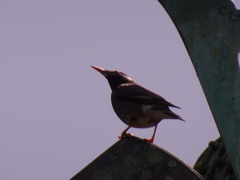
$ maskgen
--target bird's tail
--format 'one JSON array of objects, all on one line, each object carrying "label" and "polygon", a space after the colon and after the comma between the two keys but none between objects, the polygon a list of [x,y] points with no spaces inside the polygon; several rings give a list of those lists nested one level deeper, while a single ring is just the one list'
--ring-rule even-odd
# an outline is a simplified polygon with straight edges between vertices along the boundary
[{"label": "bird's tail", "polygon": [[167,112],[164,112],[172,117],[174,118],[172,119],[178,119],[185,122],[184,118],[183,120],[182,117],[174,113],[173,113],[169,108]]},{"label": "bird's tail", "polygon": [[178,115],[178,119],[185,122],[185,120],[181,118],[183,117],[179,116]]}]

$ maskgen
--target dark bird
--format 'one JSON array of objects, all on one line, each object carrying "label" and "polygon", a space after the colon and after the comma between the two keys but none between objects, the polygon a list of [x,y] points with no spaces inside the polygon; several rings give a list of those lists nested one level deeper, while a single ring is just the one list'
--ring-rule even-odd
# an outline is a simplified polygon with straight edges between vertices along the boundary
[{"label": "dark bird", "polygon": [[119,137],[120,138],[127,136],[131,136],[133,135],[126,132],[132,127],[139,128],[144,128],[155,127],[153,135],[150,139],[143,139],[152,143],[154,140],[155,135],[158,123],[163,119],[178,119],[184,121],[181,117],[171,111],[168,107],[180,108],[167,101],[162,97],[150,91],[135,83],[130,77],[123,73],[119,71],[104,70],[104,69],[94,66],[90,66],[102,74],[108,81],[112,91],[111,98],[113,108],[118,117],[128,126],[122,133]]}]

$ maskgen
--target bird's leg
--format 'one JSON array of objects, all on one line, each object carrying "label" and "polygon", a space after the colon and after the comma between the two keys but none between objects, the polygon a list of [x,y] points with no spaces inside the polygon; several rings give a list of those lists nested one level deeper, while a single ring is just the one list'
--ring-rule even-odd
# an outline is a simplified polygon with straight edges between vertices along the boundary
[{"label": "bird's leg", "polygon": [[120,138],[128,136],[133,136],[133,134],[127,133],[126,132],[133,126],[128,126],[122,133],[122,134],[117,137]]},{"label": "bird's leg", "polygon": [[149,139],[142,139],[148,142],[153,143],[155,135],[157,128],[158,124],[156,124],[154,130],[152,137]]}]

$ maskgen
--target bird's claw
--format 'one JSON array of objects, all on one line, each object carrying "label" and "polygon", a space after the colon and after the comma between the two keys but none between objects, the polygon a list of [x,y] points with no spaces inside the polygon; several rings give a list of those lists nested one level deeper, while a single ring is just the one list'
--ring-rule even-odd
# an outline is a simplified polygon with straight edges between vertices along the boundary
[{"label": "bird's claw", "polygon": [[124,133],[126,134],[122,134],[117,137],[120,138],[120,139],[124,137],[129,137],[134,135],[130,133]]},{"label": "bird's claw", "polygon": [[153,143],[153,139],[143,139],[141,140],[146,141],[150,143]]}]

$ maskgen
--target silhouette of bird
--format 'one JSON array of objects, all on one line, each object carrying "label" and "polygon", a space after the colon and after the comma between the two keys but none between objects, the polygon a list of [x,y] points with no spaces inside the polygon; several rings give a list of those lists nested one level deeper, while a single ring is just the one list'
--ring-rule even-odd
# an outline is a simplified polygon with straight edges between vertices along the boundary
[{"label": "silhouette of bird", "polygon": [[148,90],[134,82],[130,77],[119,71],[115,71],[107,70],[94,66],[90,66],[102,74],[108,81],[112,91],[111,98],[112,105],[115,112],[120,119],[128,126],[122,133],[119,137],[120,138],[128,136],[132,136],[133,135],[126,132],[132,127],[137,128],[144,128],[155,127],[152,137],[149,139],[143,139],[151,143],[153,142],[158,124],[162,119],[178,119],[184,121],[180,116],[172,112],[168,107],[180,108],[167,101],[162,97],[149,90]]}]

